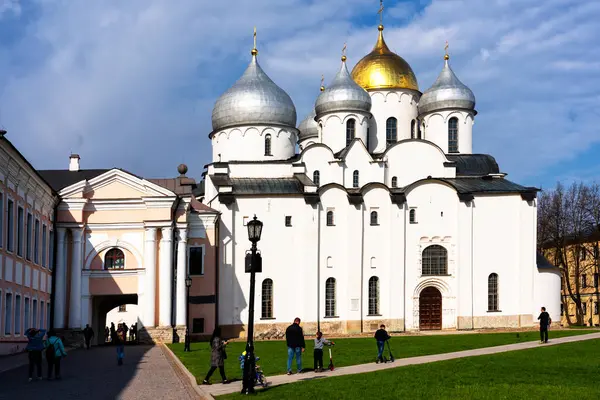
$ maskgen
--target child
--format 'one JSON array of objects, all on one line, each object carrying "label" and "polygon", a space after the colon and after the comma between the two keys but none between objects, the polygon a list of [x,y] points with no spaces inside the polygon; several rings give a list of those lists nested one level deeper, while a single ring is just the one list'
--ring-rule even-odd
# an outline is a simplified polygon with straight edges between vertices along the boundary
[{"label": "child", "polygon": [[329,341],[322,337],[322,332],[318,331],[314,340],[314,372],[323,372],[323,345],[333,345],[335,342]]},{"label": "child", "polygon": [[390,337],[388,333],[385,329],[385,325],[381,323],[379,331],[378,329],[374,336],[377,342],[378,353],[376,363],[383,362],[384,362],[383,358],[383,354],[385,343]]}]

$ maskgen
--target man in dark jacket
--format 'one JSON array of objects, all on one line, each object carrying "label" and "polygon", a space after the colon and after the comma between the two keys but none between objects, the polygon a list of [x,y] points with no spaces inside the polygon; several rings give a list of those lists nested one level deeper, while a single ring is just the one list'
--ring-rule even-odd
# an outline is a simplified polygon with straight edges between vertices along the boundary
[{"label": "man in dark jacket", "polygon": [[86,324],[86,326],[83,330],[83,333],[85,341],[85,345],[88,350],[90,349],[90,346],[91,340],[95,335],[94,331],[93,330],[89,325],[90,324]]},{"label": "man in dark jacket", "polygon": [[385,343],[390,337],[388,333],[385,329],[385,325],[381,324],[379,330],[377,330],[374,336],[377,342],[378,353],[376,363],[383,362],[383,354]]},{"label": "man in dark jacket", "polygon": [[288,351],[287,372],[288,376],[292,374],[292,361],[295,355],[296,358],[297,372],[302,374],[302,354],[305,350],[305,343],[303,331],[300,325],[300,318],[296,317],[292,325],[289,326],[286,330],[286,339]]},{"label": "man in dark jacket", "polygon": [[551,319],[548,312],[547,312],[545,307],[541,307],[541,312],[538,318],[540,322],[540,335],[541,339],[540,343],[548,343],[548,329],[551,323]]}]

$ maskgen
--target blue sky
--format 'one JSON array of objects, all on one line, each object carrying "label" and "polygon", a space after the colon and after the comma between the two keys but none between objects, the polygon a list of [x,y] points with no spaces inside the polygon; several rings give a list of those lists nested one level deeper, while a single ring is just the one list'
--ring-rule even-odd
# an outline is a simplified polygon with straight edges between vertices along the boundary
[{"label": "blue sky", "polygon": [[[0,125],[9,131],[7,136],[37,168],[67,168],[69,152],[80,153],[83,168],[120,167],[146,177],[176,176],[176,166],[183,161],[197,180],[210,159],[210,117],[215,99],[237,80],[249,62],[253,27],[258,27],[259,61],[269,76],[292,96],[301,120],[307,114],[318,93],[321,74],[329,81],[337,71],[341,47],[348,42],[349,68],[372,49],[376,36],[378,0],[233,0],[218,2],[191,0],[85,0],[0,0]],[[410,63],[424,92],[441,70],[444,41],[449,40],[452,67],[461,80],[475,91],[478,113],[474,128],[474,152],[493,154],[510,179],[526,185],[550,187],[558,181],[593,180],[600,176],[600,53],[600,2],[573,0],[463,0],[387,1],[384,21],[387,44]]]}]

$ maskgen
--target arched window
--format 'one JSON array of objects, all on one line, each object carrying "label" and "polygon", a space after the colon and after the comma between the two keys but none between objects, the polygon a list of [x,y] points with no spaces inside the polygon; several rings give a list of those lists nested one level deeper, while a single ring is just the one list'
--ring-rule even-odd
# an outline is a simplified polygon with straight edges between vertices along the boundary
[{"label": "arched window", "polygon": [[332,211],[328,211],[326,216],[327,222],[327,226],[334,226],[334,212]]},{"label": "arched window", "polygon": [[431,245],[424,250],[422,254],[422,275],[447,275],[448,268],[447,267],[447,250],[443,247],[439,245]]},{"label": "arched window", "polygon": [[265,135],[265,156],[270,156],[272,155],[271,150],[271,136],[272,135],[269,134]]},{"label": "arched window", "polygon": [[488,311],[499,311],[498,292],[498,275],[495,273],[491,273],[488,278]]},{"label": "arched window", "polygon": [[351,142],[355,137],[355,120],[353,119],[349,119],[346,124],[346,146],[349,146]]},{"label": "arched window", "polygon": [[373,225],[378,225],[378,215],[377,211],[371,211],[370,216],[370,225],[375,226]]},{"label": "arched window", "polygon": [[386,124],[386,146],[390,146],[397,142],[397,119],[393,117],[391,117],[387,119]]},{"label": "arched window", "polygon": [[417,223],[416,214],[416,209],[412,208],[414,209],[410,209],[409,214],[409,223],[413,224]]},{"label": "arched window", "polygon": [[313,182],[317,187],[320,186],[320,172],[318,170],[313,172]]},{"label": "arched window", "polygon": [[262,318],[273,318],[273,281],[270,279],[265,279],[262,284]]},{"label": "arched window", "polygon": [[391,183],[391,187],[393,188],[397,188],[397,178],[395,175],[393,178],[392,176]]},{"label": "arched window", "polygon": [[353,186],[354,188],[358,188],[359,186],[359,171],[357,170],[356,169],[353,173]]},{"label": "arched window", "polygon": [[325,317],[334,317],[336,314],[336,282],[335,278],[329,278],[326,280],[325,297]]},{"label": "arched window", "polygon": [[416,133],[415,129],[416,125],[416,121],[413,119],[411,122],[411,139],[415,139],[416,137]]},{"label": "arched window", "polygon": [[104,264],[104,269],[124,269],[124,253],[120,249],[114,248],[106,252]]},{"label": "arched window", "polygon": [[379,278],[374,276],[369,279],[368,288],[369,303],[368,306],[368,315],[379,315]]},{"label": "arched window", "polygon": [[448,121],[448,153],[458,153],[458,118],[454,117]]}]

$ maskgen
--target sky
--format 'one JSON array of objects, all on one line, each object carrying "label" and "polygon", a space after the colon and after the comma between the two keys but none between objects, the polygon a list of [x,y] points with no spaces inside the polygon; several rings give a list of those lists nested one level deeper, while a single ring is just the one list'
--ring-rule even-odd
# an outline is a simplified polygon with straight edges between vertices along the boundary
[{"label": "sky", "polygon": [[[250,61],[253,26],[257,27],[260,64],[268,75],[292,97],[297,109],[299,123],[308,113],[318,94],[322,73],[327,83],[337,72],[342,47],[346,41],[349,68],[370,51],[377,38],[379,0],[240,0],[218,1],[178,0],[0,0],[0,127],[8,131],[7,136],[37,169],[67,169],[70,152],[81,155],[81,168],[122,168],[148,178],[177,176],[176,165],[186,162],[189,176],[200,179],[204,164],[211,162],[211,113],[215,100],[237,80]],[[600,1],[565,0],[415,0],[409,1],[387,0],[384,13],[385,37],[389,47],[408,61],[416,73],[421,92],[429,88],[442,68],[445,40],[449,42],[452,68],[460,79],[473,90],[477,99],[473,152],[493,154],[507,178],[525,185],[549,188],[560,182],[600,179],[600,23]]]}]

